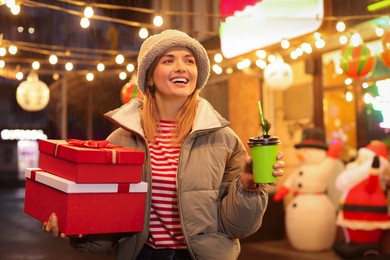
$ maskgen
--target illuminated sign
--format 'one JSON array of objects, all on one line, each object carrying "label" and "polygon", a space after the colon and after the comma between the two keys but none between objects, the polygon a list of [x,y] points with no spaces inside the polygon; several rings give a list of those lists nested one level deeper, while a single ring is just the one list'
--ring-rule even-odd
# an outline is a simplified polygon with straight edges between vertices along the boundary
[{"label": "illuminated sign", "polygon": [[373,97],[375,98],[371,100],[372,105],[375,110],[380,111],[383,117],[383,122],[380,123],[380,127],[383,128],[390,128],[390,79],[386,79],[386,80],[377,81],[376,83],[378,90],[379,96]]},{"label": "illuminated sign", "polygon": [[36,130],[12,129],[5,129],[0,132],[1,139],[4,140],[31,140],[46,139],[48,138],[46,134],[41,130]]},{"label": "illuminated sign", "polygon": [[259,49],[263,48],[282,41],[284,39],[291,39],[315,31],[321,26],[324,15],[324,0],[264,0],[258,2],[253,5],[247,6],[241,11],[235,11],[233,16],[229,16],[221,24],[219,30],[222,54],[227,58],[231,58]]}]

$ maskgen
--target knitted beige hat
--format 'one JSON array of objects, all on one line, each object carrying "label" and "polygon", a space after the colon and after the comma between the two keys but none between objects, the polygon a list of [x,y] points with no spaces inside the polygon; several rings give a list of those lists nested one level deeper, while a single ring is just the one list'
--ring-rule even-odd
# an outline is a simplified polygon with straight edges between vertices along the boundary
[{"label": "knitted beige hat", "polygon": [[206,50],[196,39],[192,38],[185,33],[177,30],[170,29],[151,36],[145,40],[141,46],[138,57],[138,68],[137,75],[139,88],[145,95],[147,72],[154,60],[164,54],[169,49],[173,47],[184,47],[190,49],[194,54],[198,67],[197,88],[202,89],[209,78],[210,72],[210,62]]}]

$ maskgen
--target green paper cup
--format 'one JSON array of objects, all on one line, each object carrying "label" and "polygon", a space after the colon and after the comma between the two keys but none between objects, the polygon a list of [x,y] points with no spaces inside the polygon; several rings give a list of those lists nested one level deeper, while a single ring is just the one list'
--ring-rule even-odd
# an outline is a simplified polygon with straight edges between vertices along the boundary
[{"label": "green paper cup", "polygon": [[279,150],[280,140],[275,136],[264,135],[260,137],[251,137],[248,142],[249,147],[252,160],[253,174],[255,183],[272,183],[276,182],[276,178],[271,174],[274,170],[273,166],[276,161],[276,158]]}]

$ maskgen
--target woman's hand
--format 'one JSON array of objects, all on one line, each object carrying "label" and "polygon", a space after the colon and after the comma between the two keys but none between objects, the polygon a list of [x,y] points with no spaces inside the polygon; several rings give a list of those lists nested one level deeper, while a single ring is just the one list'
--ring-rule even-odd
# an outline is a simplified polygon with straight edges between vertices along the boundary
[{"label": "woman's hand", "polygon": [[[257,185],[254,181],[253,175],[252,164],[252,160],[249,156],[245,161],[243,169],[243,173],[241,174],[241,178],[242,184],[245,190],[255,190],[257,186]],[[283,176],[284,172],[283,168],[285,167],[285,163],[283,160],[284,156],[282,152],[279,152],[277,155],[276,161],[274,165],[273,166],[274,170],[271,174],[276,177],[280,177]],[[276,183],[270,183],[270,185],[276,185]]]},{"label": "woman's hand", "polygon": [[272,174],[276,177],[282,177],[284,173],[285,162],[283,160],[284,156],[282,152],[279,152],[276,159],[278,159],[277,160],[273,166],[274,170]]},{"label": "woman's hand", "polygon": [[[55,213],[52,213],[49,218],[48,221],[43,223],[43,230],[46,232],[51,233],[53,237],[69,238],[64,234],[59,231],[58,221],[57,217]],[[79,238],[83,237],[83,235],[78,235]]]}]

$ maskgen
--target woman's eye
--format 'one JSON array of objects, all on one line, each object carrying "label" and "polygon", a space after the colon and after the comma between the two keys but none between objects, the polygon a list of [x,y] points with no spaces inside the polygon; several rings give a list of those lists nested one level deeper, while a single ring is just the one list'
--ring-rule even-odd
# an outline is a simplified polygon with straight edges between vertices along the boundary
[{"label": "woman's eye", "polygon": [[170,63],[174,60],[170,59],[166,59],[162,61],[162,63],[166,64],[169,63]]}]

